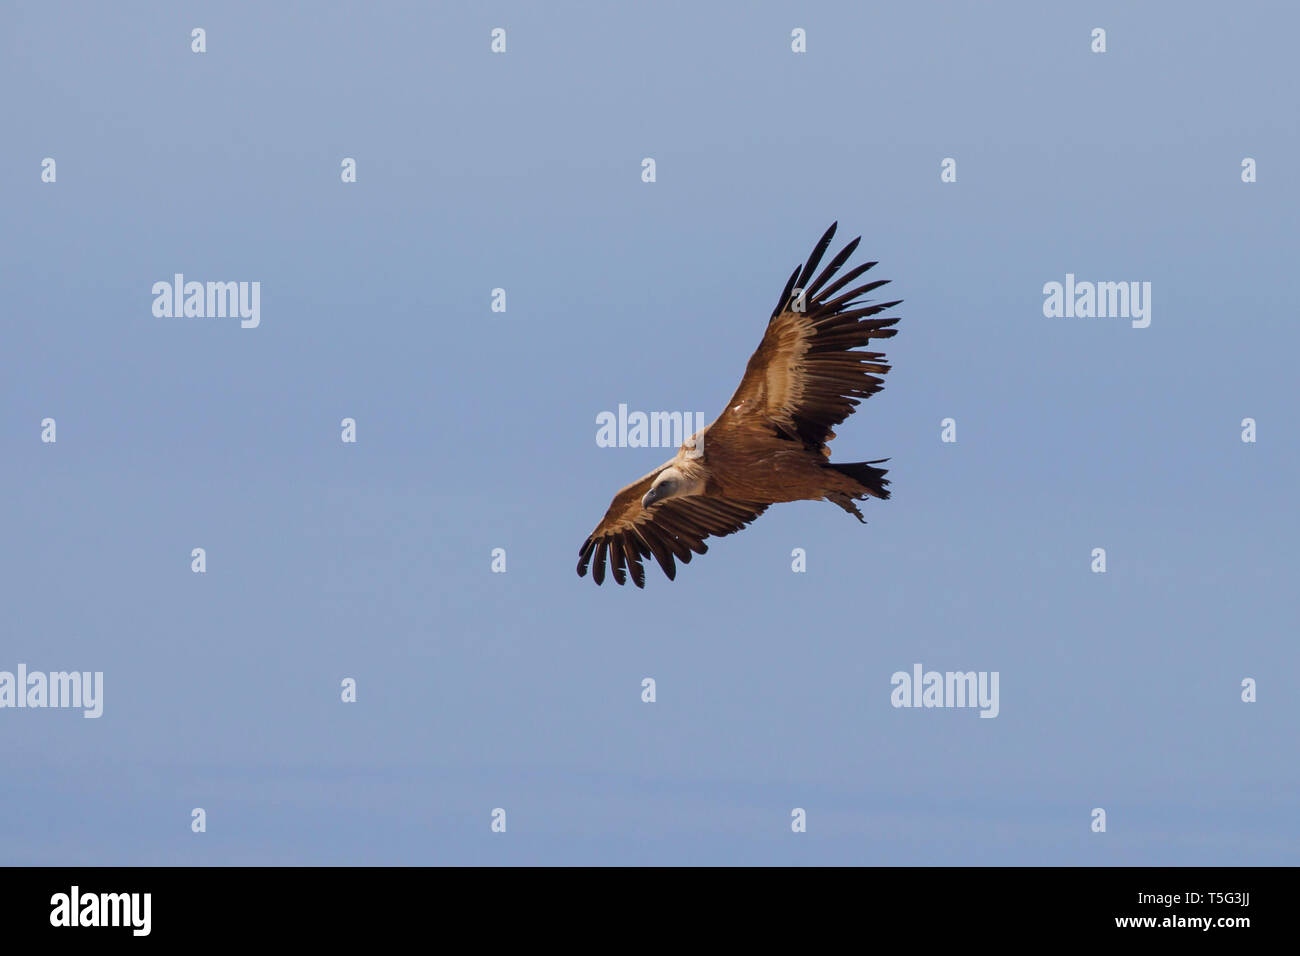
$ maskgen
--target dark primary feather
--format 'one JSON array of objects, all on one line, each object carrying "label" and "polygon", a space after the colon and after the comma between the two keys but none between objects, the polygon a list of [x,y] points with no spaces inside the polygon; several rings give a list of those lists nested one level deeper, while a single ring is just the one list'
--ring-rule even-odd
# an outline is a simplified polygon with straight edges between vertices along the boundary
[{"label": "dark primary feather", "polygon": [[800,272],[800,267],[796,266],[787,283],[776,306],[771,314],[771,319],[775,319],[786,307],[791,298],[791,293],[795,286],[796,280]]},{"label": "dark primary feather", "polygon": [[795,284],[797,288],[803,289],[805,283],[819,263],[836,231],[838,223],[834,221],[816,244]]}]

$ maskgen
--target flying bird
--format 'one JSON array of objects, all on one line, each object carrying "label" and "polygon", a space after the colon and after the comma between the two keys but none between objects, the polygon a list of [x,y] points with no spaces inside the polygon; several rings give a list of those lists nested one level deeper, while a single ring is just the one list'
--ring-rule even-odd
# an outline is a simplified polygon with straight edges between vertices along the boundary
[{"label": "flying bird", "polygon": [[794,269],[772,313],[760,345],[750,358],[738,389],[718,418],[684,442],[675,457],[617,493],[603,519],[580,547],[577,574],[584,577],[590,565],[594,582],[602,584],[608,567],[620,586],[630,576],[637,587],[645,587],[643,559],[653,556],[670,581],[676,577],[675,558],[688,564],[693,554],[706,554],[705,537],[729,535],[744,528],[774,503],[826,499],[866,523],[855,501],[889,497],[882,459],[856,463],[831,463],[828,443],[836,436],[832,428],[842,423],[862,400],[882,389],[882,375],[889,370],[882,353],[857,349],[895,334],[896,317],[874,318],[903,300],[869,304],[861,297],[888,283],[888,279],[852,285],[877,262],[863,263],[834,278],[859,245],[860,237],[853,239],[813,278],[838,226],[834,222],[814,247],[806,262]]}]

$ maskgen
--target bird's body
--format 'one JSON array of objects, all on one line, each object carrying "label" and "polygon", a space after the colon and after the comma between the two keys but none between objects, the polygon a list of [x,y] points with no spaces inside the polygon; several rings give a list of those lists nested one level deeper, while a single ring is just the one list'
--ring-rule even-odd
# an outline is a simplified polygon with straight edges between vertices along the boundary
[{"label": "bird's body", "polygon": [[[855,494],[861,491],[855,480],[840,472],[823,457],[810,456],[804,447],[778,438],[741,420],[728,427],[727,410],[718,420],[684,442],[674,458],[664,463],[656,473],[672,465],[689,478],[699,478],[705,482],[704,494],[740,501],[764,501],[768,504],[806,500],[818,500],[833,494]],[[743,441],[734,440],[741,431],[750,432]],[[715,442],[709,436],[721,439]]]},{"label": "bird's body", "polygon": [[841,292],[844,286],[876,264],[867,263],[830,282],[859,243],[855,238],[815,279],[811,278],[836,229],[832,224],[804,265],[793,272],[737,391],[717,419],[684,443],[674,458],[616,494],[604,518],[580,548],[579,576],[590,566],[596,583],[604,581],[607,556],[616,582],[624,583],[629,572],[638,588],[645,585],[642,558],[653,556],[670,579],[675,577],[674,557],[688,563],[692,553],[705,554],[704,537],[738,532],[773,503],[827,499],[863,520],[854,500],[889,497],[880,461],[845,464],[830,463],[828,442],[835,437],[831,428],[844,420],[862,399],[881,389],[880,375],[890,370],[881,353],[854,350],[871,340],[892,337],[897,318],[869,319],[898,301],[866,306],[858,297],[886,283],[882,280]]}]

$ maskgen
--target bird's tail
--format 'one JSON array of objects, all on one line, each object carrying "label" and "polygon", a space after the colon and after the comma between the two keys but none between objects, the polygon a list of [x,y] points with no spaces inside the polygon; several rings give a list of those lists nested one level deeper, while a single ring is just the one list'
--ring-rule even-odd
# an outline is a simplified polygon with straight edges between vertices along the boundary
[{"label": "bird's tail", "polygon": [[827,466],[850,478],[861,485],[867,495],[882,499],[887,499],[891,496],[886,487],[890,482],[884,477],[888,470],[872,467],[889,459],[880,459],[871,462],[853,463],[828,463]]}]

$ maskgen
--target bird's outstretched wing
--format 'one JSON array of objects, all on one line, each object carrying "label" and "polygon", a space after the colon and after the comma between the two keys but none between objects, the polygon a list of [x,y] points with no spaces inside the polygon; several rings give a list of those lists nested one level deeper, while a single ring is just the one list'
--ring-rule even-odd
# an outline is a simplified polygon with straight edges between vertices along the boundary
[{"label": "bird's outstretched wing", "polygon": [[885,279],[853,286],[854,281],[877,264],[873,261],[859,265],[834,278],[858,246],[861,237],[853,239],[814,277],[815,272],[838,226],[833,223],[816,245],[805,264],[795,268],[773,312],[762,341],[750,359],[738,389],[712,429],[772,427],[781,438],[802,442],[808,449],[829,456],[828,442],[835,437],[832,428],[846,419],[860,402],[884,386],[880,376],[890,370],[881,352],[854,351],[874,339],[892,338],[898,318],[871,318],[899,304],[900,300],[868,305],[860,298],[889,282]]},{"label": "bird's outstretched wing", "polygon": [[647,509],[640,503],[660,471],[669,466],[670,461],[617,493],[604,518],[580,548],[577,574],[585,577],[590,563],[593,579],[598,585],[604,582],[607,562],[617,583],[623,585],[629,574],[637,587],[644,587],[645,575],[642,559],[653,556],[669,579],[674,579],[676,572],[675,558],[689,564],[693,553],[704,554],[708,549],[703,540],[709,536],[723,536],[742,529],[764,512],[768,504],[739,501],[704,494],[665,499]]}]

